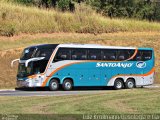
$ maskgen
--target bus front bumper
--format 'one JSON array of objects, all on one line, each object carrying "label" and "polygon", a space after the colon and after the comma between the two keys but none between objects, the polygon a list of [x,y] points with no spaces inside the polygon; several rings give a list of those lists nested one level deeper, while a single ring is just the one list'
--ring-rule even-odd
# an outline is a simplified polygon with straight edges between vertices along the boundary
[{"label": "bus front bumper", "polygon": [[25,87],[41,87],[41,81],[33,79],[29,79],[25,80],[17,80],[17,86],[18,88]]},{"label": "bus front bumper", "polygon": [[24,80],[17,80],[17,86],[18,88],[25,87],[31,87],[29,84],[29,82]]}]

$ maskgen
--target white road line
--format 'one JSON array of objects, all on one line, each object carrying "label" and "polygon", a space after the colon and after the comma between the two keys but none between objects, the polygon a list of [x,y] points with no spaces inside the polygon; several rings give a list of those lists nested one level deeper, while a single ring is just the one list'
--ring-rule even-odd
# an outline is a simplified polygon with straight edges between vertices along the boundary
[{"label": "white road line", "polygon": [[17,91],[14,89],[0,89],[0,91],[7,91],[5,92],[13,91]]},{"label": "white road line", "polygon": [[160,85],[158,84],[153,84],[155,85],[145,86],[143,87],[145,88],[160,88]]}]

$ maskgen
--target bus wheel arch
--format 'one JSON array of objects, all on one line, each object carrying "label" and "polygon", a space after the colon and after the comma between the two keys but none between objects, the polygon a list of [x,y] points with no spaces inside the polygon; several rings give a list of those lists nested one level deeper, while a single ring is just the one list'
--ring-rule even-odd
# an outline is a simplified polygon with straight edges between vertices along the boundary
[{"label": "bus wheel arch", "polygon": [[122,78],[116,78],[114,82],[114,89],[118,90],[124,88],[124,79]]},{"label": "bus wheel arch", "polygon": [[136,82],[134,78],[133,77],[129,77],[129,79],[128,77],[125,83],[125,88],[127,89],[131,89],[136,87]]},{"label": "bus wheel arch", "polygon": [[72,78],[68,77],[64,79],[62,84],[62,88],[66,91],[68,91],[72,90],[73,86],[74,86],[74,82]]},{"label": "bus wheel arch", "polygon": [[51,91],[55,91],[59,89],[60,81],[60,79],[58,78],[54,78],[54,77],[50,79],[49,84],[48,86]]}]

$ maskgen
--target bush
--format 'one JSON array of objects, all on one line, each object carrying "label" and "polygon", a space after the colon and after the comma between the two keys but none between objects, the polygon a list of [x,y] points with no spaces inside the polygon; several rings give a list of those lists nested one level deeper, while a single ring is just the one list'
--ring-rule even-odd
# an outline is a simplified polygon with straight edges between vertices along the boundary
[{"label": "bush", "polygon": [[69,11],[69,8],[70,0],[60,0],[57,2],[57,6],[60,10],[65,11]]},{"label": "bush", "polygon": [[14,36],[14,35],[16,32],[15,25],[12,23],[11,23],[0,21],[1,22],[0,31],[0,35],[3,36],[8,36],[9,37]]}]

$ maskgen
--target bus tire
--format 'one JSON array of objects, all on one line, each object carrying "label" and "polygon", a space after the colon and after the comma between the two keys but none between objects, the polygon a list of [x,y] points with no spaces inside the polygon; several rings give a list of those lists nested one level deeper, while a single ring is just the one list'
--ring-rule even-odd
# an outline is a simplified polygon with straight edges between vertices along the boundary
[{"label": "bus tire", "polygon": [[127,89],[131,89],[135,88],[135,81],[132,79],[127,79],[127,81],[125,83],[125,88]]},{"label": "bus tire", "polygon": [[122,79],[116,79],[114,83],[114,89],[117,90],[122,89],[124,86],[124,84]]},{"label": "bus tire", "polygon": [[62,86],[65,91],[69,91],[72,90],[73,86],[73,84],[72,80],[68,79],[65,79],[62,85]]},{"label": "bus tire", "polygon": [[49,83],[49,88],[51,91],[55,91],[59,89],[59,84],[58,80],[54,79],[52,79]]}]

